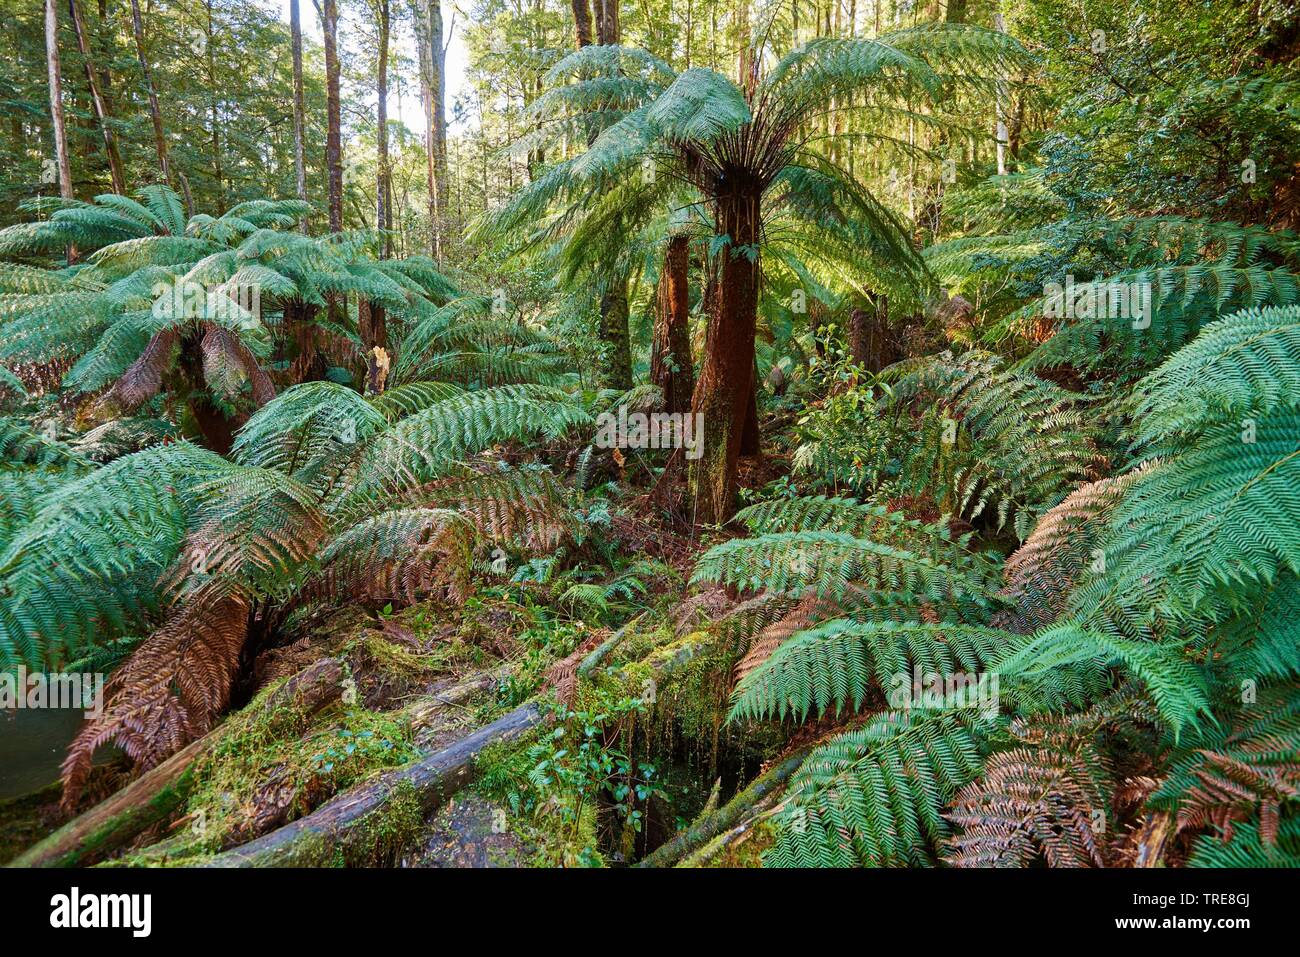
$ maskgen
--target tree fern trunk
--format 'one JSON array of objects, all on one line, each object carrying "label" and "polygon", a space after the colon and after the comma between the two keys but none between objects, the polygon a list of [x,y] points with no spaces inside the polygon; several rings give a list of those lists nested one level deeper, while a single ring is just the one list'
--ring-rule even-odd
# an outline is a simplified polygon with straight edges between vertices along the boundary
[{"label": "tree fern trunk", "polygon": [[717,295],[717,311],[710,324],[704,360],[693,398],[692,412],[703,416],[703,455],[691,464],[691,483],[696,522],[723,523],[734,511],[737,467],[749,403],[753,400],[754,341],[759,278],[758,241],[760,231],[759,184],[731,183],[717,201],[717,231],[731,238],[729,246],[723,251]]},{"label": "tree fern trunk", "polygon": [[628,328],[629,309],[628,296],[628,280],[626,275],[608,278],[601,297],[599,335],[606,348],[604,374],[601,381],[604,387],[626,391],[632,387],[630,346]]},{"label": "tree fern trunk", "polygon": [[663,392],[665,410],[671,413],[689,412],[694,384],[694,372],[690,346],[689,325],[689,239],[685,236],[676,236],[669,241],[665,253],[663,267],[656,292],[656,309],[650,368],[650,381]]}]

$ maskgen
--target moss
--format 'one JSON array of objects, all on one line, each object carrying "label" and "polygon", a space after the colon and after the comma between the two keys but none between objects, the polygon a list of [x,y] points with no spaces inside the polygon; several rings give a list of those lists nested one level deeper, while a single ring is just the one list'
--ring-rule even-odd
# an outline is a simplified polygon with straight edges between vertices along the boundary
[{"label": "moss", "polygon": [[45,813],[49,806],[58,802],[62,785],[55,783],[32,794],[0,802],[0,863],[10,861],[46,835],[51,830],[45,819]]},{"label": "moss", "polygon": [[221,740],[173,786],[171,796],[161,795],[154,801],[170,800],[181,810],[188,827],[170,839],[127,856],[121,863],[132,865],[191,863],[257,835],[259,811],[284,807],[275,823],[297,818],[344,789],[386,769],[404,764],[416,756],[409,724],[400,717],[355,706],[334,706],[308,719],[290,705],[267,713],[261,700],[275,690],[268,687],[249,708],[230,719]]},{"label": "moss", "polygon": [[404,849],[411,845],[423,830],[425,814],[418,792],[408,781],[399,783],[382,808],[351,829],[347,841],[337,846],[335,859],[346,866],[376,866],[393,864]]},{"label": "moss", "polygon": [[753,825],[745,834],[728,842],[729,832],[722,834],[683,861],[681,866],[689,867],[734,868],[762,868],[762,854],[776,840],[776,829],[770,819],[764,819]]}]

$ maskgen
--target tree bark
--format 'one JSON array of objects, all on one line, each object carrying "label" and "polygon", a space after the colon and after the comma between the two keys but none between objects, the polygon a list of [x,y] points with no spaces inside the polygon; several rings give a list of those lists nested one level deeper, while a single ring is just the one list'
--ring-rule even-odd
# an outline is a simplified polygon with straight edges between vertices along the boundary
[{"label": "tree bark", "polygon": [[632,387],[630,344],[628,328],[629,311],[627,275],[607,276],[603,280],[605,287],[601,297],[599,337],[606,347],[604,359],[605,367],[602,383],[604,387],[626,391]]},{"label": "tree bark", "polygon": [[61,198],[72,199],[73,195],[62,95],[61,71],[58,44],[58,16],[56,0],[45,0],[45,32],[48,80],[57,169]]},{"label": "tree bark", "polygon": [[327,127],[326,160],[328,172],[328,210],[329,232],[334,233],[342,232],[343,180],[341,130],[340,69],[337,46],[338,13],[336,0],[322,0],[321,18],[325,56],[327,95]]},{"label": "tree bark", "polygon": [[738,180],[718,196],[716,203],[717,234],[729,237],[730,243],[722,253],[715,312],[707,336],[706,353],[693,397],[692,412],[703,416],[704,438],[703,455],[691,463],[691,487],[697,523],[720,524],[728,520],[734,511],[737,467],[749,404],[753,398],[756,317],[759,273],[757,245],[761,229],[759,200],[761,187]]},{"label": "tree bark", "polygon": [[[58,17],[56,0],[46,0],[45,11],[45,35],[52,124],[55,142],[56,163],[61,197],[66,200],[73,199],[73,192],[62,98],[61,71],[58,44]],[[70,265],[76,262],[78,253],[74,244],[67,247],[67,261]]]},{"label": "tree bark", "polygon": [[592,43],[592,21],[588,0],[571,0],[575,23],[576,41],[577,48],[580,49]]},{"label": "tree bark", "polygon": [[317,329],[314,321],[317,309],[316,305],[297,302],[287,302],[284,306],[284,320],[285,331],[296,347],[296,353],[289,366],[288,379],[293,385],[309,381],[318,381],[324,378],[326,367],[325,359],[319,348]]},{"label": "tree bark", "polygon": [[[388,258],[391,254],[391,172],[389,162],[387,118],[388,74],[388,62],[390,31],[390,0],[377,0],[378,51],[376,69],[377,111],[377,151],[376,222],[380,237],[380,258]],[[383,349],[387,347],[385,308],[375,303],[358,298],[358,322],[364,350],[371,355],[376,348]],[[363,305],[365,309],[364,319],[362,313]]]},{"label": "tree bark", "polygon": [[670,413],[689,412],[694,385],[694,372],[689,333],[689,239],[685,236],[675,236],[669,240],[665,251],[664,262],[656,291],[656,308],[650,367],[650,381],[662,391],[664,410]]},{"label": "tree bark", "polygon": [[377,178],[376,223],[381,235],[382,257],[387,258],[391,253],[391,237],[386,233],[392,228],[390,203],[390,179],[387,118],[389,40],[390,36],[390,17],[389,0],[377,0],[378,49],[376,71],[377,111],[376,125],[377,145]]},{"label": "tree bark", "polygon": [[126,190],[122,162],[115,135],[108,121],[109,111],[96,76],[91,49],[83,20],[76,0],[69,0],[69,9],[80,52],[82,56],[92,103],[103,137],[113,193],[125,194]]},{"label": "tree bark", "polygon": [[601,45],[615,45],[621,43],[621,30],[619,14],[619,0],[594,0],[594,8],[596,12],[596,29],[597,43]]},{"label": "tree bark", "polygon": [[420,62],[422,101],[425,113],[425,134],[429,220],[430,226],[430,253],[440,264],[446,252],[446,231],[448,203],[445,101],[445,51],[442,38],[443,27],[440,0],[417,0],[414,13],[418,57]]},{"label": "tree bark", "polygon": [[[291,41],[293,68],[293,112],[296,185],[298,198],[304,202],[308,200],[306,179],[305,156],[305,99],[304,92],[300,0],[290,0]],[[305,214],[300,221],[300,229],[305,235],[308,231],[308,220]]]},{"label": "tree bark", "polygon": [[[89,866],[127,843],[150,826],[171,816],[186,800],[193,782],[188,775],[195,761],[213,747],[225,733],[225,726],[221,726],[184,748],[96,806],[67,823],[11,863],[15,867],[54,867]],[[261,706],[264,714],[273,714],[283,708],[292,708],[297,715],[311,716],[342,695],[342,659],[327,658],[308,666],[267,697]]]}]

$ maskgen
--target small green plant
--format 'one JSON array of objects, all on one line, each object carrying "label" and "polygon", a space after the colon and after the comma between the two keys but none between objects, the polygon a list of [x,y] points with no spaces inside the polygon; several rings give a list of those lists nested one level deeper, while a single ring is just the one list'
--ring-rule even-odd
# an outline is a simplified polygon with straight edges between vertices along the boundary
[{"label": "small green plant", "polygon": [[618,846],[627,848],[644,823],[643,805],[652,797],[667,798],[658,781],[658,769],[651,763],[636,760],[625,750],[631,718],[647,713],[643,699],[630,697],[602,697],[574,711],[562,705],[555,706],[553,729],[526,752],[532,766],[527,775],[527,789],[509,796],[513,808],[533,811],[534,815],[553,815],[559,826],[555,830],[561,842],[557,850],[561,863],[588,866],[599,863],[596,836],[597,808],[603,805],[612,815],[619,834]]}]

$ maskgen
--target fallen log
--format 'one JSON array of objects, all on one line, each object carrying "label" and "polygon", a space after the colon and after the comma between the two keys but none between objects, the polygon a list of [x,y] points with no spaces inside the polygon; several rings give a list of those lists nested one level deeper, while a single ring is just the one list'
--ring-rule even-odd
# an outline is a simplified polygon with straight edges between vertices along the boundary
[{"label": "fallen log", "polygon": [[[544,719],[537,703],[526,703],[464,738],[416,762],[349,789],[303,817],[257,839],[214,856],[203,865],[215,867],[310,866],[326,863],[372,864],[395,855],[428,815],[475,778],[474,758],[487,746],[516,739]],[[702,642],[686,642],[653,651],[648,664],[657,678],[691,660],[702,648]],[[578,666],[579,673],[590,674],[620,642],[628,629],[625,625]],[[474,677],[457,688],[472,691],[480,679]],[[627,666],[611,670],[619,675]]]},{"label": "fallen log", "polygon": [[487,746],[519,737],[542,719],[537,706],[526,703],[450,746],[408,766],[387,773],[342,793],[307,815],[249,843],[214,856],[204,866],[225,867],[274,866],[309,866],[330,863],[372,863],[399,850],[410,827],[418,827],[425,817],[474,778],[474,760]]},{"label": "fallen log", "polygon": [[638,863],[636,867],[664,867],[671,866],[694,852],[755,811],[759,805],[785,783],[803,763],[810,749],[805,748],[794,753],[759,776],[721,808],[691,825]]},{"label": "fallen log", "polygon": [[[185,804],[192,786],[192,771],[195,761],[210,750],[225,734],[226,724],[195,741],[108,798],[66,824],[11,862],[10,867],[56,867],[87,866],[105,858],[154,824],[166,819]],[[274,715],[282,710],[297,716],[311,716],[342,695],[343,659],[325,658],[303,669],[266,697],[259,706],[265,714]]]}]

